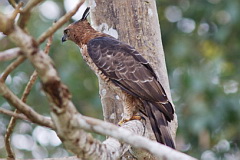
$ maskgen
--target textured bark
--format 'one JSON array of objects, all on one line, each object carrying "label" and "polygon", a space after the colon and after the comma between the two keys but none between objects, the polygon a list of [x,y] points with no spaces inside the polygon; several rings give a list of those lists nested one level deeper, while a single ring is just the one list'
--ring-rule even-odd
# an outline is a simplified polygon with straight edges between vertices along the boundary
[{"label": "textured bark", "polygon": [[[100,31],[111,35],[118,39],[131,45],[135,47],[150,63],[154,69],[170,100],[172,102],[165,61],[161,38],[160,27],[157,13],[155,0],[149,0],[145,1],[139,0],[130,1],[108,0],[89,0],[89,4],[91,7],[91,22],[93,26],[96,29]],[[119,101],[117,96],[107,87],[99,80],[99,85],[105,120],[116,124],[121,118],[122,108],[121,102]],[[170,128],[173,138],[176,134],[177,124],[176,113],[175,116],[174,121],[171,122]],[[149,122],[147,125],[148,131],[151,128]],[[153,139],[154,135],[150,134],[151,139]]]}]

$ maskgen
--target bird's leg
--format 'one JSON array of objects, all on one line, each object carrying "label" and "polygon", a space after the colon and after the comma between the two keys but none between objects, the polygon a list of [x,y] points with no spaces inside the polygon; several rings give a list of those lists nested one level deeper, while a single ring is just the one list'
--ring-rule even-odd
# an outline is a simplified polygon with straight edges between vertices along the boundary
[{"label": "bird's leg", "polygon": [[122,120],[117,124],[122,125],[124,123],[125,123],[131,120],[141,120],[141,116],[135,115],[138,110],[138,105],[139,105],[137,100],[133,97],[130,95],[125,93],[123,97],[122,96],[123,106],[123,113]]}]

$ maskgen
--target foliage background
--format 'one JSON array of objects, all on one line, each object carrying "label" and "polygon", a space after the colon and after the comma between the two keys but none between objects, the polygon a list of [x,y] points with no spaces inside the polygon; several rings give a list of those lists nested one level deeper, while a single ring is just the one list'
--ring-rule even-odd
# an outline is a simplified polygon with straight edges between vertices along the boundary
[{"label": "foliage background", "polygon": [[[172,95],[178,116],[179,126],[177,134],[177,144],[178,150],[203,160],[225,159],[230,160],[240,159],[240,153],[239,149],[240,145],[240,106],[239,88],[240,70],[240,57],[239,53],[240,49],[240,9],[240,4],[239,0],[226,1],[222,0],[157,0],[157,4],[161,28],[162,38],[166,59]],[[69,42],[62,44],[61,39],[63,27],[54,36],[50,54],[63,81],[69,88],[73,96],[73,100],[80,112],[86,115],[98,118],[102,118],[101,106],[98,93],[98,83],[95,76],[82,60],[79,50],[73,43]],[[63,147],[54,132],[42,127],[37,126],[18,120],[18,124],[12,137],[12,141],[14,149],[18,158],[31,158],[60,157],[70,155]],[[52,24],[54,20],[58,18],[67,11],[72,0],[58,1],[52,1],[48,0],[33,10],[33,14],[28,24],[28,31],[36,38]],[[8,86],[20,97],[26,84],[34,68],[27,61],[8,77],[7,82]],[[49,117],[49,109],[46,98],[43,93],[39,81],[38,81],[28,99],[28,103],[37,111]],[[0,115],[0,157],[6,157],[3,140],[10,117],[4,115]],[[4,35],[0,35],[0,50],[4,50],[14,46]],[[6,13],[10,13],[12,9],[7,1],[0,1],[0,11]],[[0,107],[13,110],[13,108],[0,96]],[[0,74],[4,69],[10,62],[0,62]],[[105,137],[95,136],[102,140]],[[44,48],[43,44],[40,48]]]}]

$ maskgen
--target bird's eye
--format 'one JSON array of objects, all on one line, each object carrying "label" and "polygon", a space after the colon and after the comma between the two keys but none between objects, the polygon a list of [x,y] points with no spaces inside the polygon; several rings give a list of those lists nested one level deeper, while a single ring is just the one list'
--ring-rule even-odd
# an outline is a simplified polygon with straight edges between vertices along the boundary
[{"label": "bird's eye", "polygon": [[67,30],[64,30],[64,34],[68,36],[69,38],[70,33],[69,29],[65,29]]}]

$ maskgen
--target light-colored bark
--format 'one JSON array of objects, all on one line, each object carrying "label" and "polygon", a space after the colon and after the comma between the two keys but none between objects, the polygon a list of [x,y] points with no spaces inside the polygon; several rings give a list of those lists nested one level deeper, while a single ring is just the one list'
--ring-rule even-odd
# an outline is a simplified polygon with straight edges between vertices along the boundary
[{"label": "light-colored bark", "polygon": [[21,53],[21,52],[19,48],[11,48],[13,49],[6,50],[2,52],[0,52],[0,61],[5,61],[13,59],[22,54]]}]

